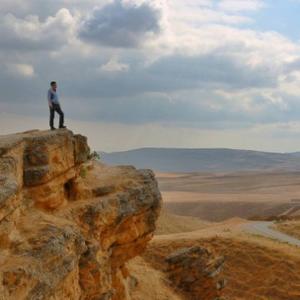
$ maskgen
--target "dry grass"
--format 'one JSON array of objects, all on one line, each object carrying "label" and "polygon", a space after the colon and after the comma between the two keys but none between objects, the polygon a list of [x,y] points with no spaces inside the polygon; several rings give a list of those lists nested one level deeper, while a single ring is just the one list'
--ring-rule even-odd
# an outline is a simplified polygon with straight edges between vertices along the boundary
[{"label": "dry grass", "polygon": [[145,261],[140,257],[137,257],[129,262],[128,265],[130,273],[134,275],[138,281],[138,286],[133,289],[131,296],[132,300],[184,300],[181,296],[173,291],[169,286],[169,282],[168,282],[164,273],[151,267],[150,264]]},{"label": "dry grass", "polygon": [[300,221],[284,221],[286,222],[279,223],[276,225],[277,229],[287,234],[295,237],[299,239],[300,239]]},{"label": "dry grass", "polygon": [[214,237],[216,238],[199,239],[195,240],[190,239],[174,240],[156,240],[152,242],[144,257],[153,267],[159,270],[164,269],[164,258],[170,253],[178,248],[198,245],[208,247],[218,254],[226,256],[226,265],[223,273],[224,277],[228,280],[228,284],[225,290],[225,295],[230,299],[281,300],[300,300],[300,255],[292,255],[285,251],[277,250],[261,243],[249,242],[235,238]]},{"label": "dry grass", "polygon": [[[149,268],[151,275],[154,269],[159,273],[158,277],[165,287],[164,271],[165,267],[164,258],[172,252],[179,248],[198,245],[209,248],[218,255],[225,255],[226,261],[223,276],[229,281],[225,291],[225,296],[232,300],[300,300],[300,252],[298,248],[259,236],[252,235],[242,232],[241,225],[246,221],[237,218],[219,223],[204,223],[198,219],[190,218],[186,216],[194,216],[204,220],[222,221],[228,218],[235,217],[247,218],[256,215],[278,215],[289,210],[291,199],[298,199],[299,191],[300,173],[267,173],[250,172],[246,173],[224,174],[159,174],[159,181],[168,214],[163,212],[160,220],[158,233],[152,241],[143,257],[147,263],[144,272]],[[279,230],[296,237],[300,239],[300,221],[288,221],[278,225]],[[186,215],[182,217],[169,214],[171,208],[172,213]],[[175,286],[172,296],[178,294]],[[144,299],[157,299],[149,297]],[[190,299],[187,295],[184,299]]]},{"label": "dry grass", "polygon": [[222,221],[234,217],[248,218],[259,217],[267,217],[281,214],[289,210],[292,206],[291,199],[295,199],[299,198],[299,194],[300,172],[240,172],[238,173],[220,174],[198,173],[158,174],[158,180],[164,201],[164,205],[167,211],[178,215],[191,216],[210,221]]},{"label": "dry grass", "polygon": [[197,218],[180,216],[165,212],[163,209],[158,220],[156,233],[157,235],[168,234],[187,232],[189,232],[205,228],[211,224],[209,222],[201,221],[201,220]]}]

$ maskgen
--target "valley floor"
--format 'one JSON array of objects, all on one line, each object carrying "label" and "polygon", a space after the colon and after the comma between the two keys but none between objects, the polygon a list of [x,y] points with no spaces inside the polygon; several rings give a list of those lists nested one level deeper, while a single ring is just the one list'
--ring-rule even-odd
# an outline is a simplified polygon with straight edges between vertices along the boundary
[{"label": "valley floor", "polygon": [[[219,223],[204,224],[200,223],[200,229],[189,232],[156,235],[142,258],[132,262],[131,268],[141,283],[136,292],[137,299],[153,300],[168,299],[172,300],[183,299],[193,299],[187,294],[183,294],[169,282],[164,259],[171,253],[180,248],[195,246],[206,247],[218,255],[226,256],[225,266],[222,273],[227,282],[223,295],[233,300],[300,300],[300,252],[298,247],[264,236],[259,233],[249,232],[245,226],[249,221],[238,218],[233,219]],[[176,216],[164,212],[160,218],[176,220]],[[149,283],[154,287],[155,293],[143,288]],[[164,224],[164,220],[160,220],[160,224]],[[147,271],[143,271],[144,267]],[[142,295],[142,298],[137,298]]]},{"label": "valley floor", "polygon": [[273,172],[249,172],[227,173],[182,173],[174,174],[158,173],[157,176],[162,193],[166,210],[178,215],[196,217],[206,221],[220,222],[235,217],[258,219],[272,217],[280,215],[291,216],[297,216],[300,212],[300,172]]},{"label": "valley floor", "polygon": [[[133,261],[130,266],[140,283],[135,292],[136,299],[151,300],[177,299],[194,300],[202,299],[200,294],[198,298],[194,298],[188,293],[184,293],[172,284],[166,266],[165,258],[177,249],[195,246],[204,247],[211,250],[217,256],[225,256],[225,264],[221,273],[227,282],[224,292],[225,299],[236,300],[300,300],[300,248],[295,245],[300,245],[300,222],[299,218],[300,212],[300,172],[237,172],[232,173],[158,173],[157,175],[164,202],[164,208],[158,221],[156,234],[143,256]],[[295,219],[294,221],[268,222],[262,222],[262,220],[275,218]]]}]

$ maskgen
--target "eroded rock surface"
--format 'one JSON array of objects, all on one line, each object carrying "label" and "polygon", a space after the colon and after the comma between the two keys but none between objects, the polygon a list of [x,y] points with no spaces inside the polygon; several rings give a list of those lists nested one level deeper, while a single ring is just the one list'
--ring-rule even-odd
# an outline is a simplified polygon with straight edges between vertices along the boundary
[{"label": "eroded rock surface", "polygon": [[187,248],[182,248],[173,253],[166,258],[167,270],[170,279],[174,285],[183,291],[188,293],[189,299],[194,300],[202,299],[205,300],[221,300],[222,290],[225,286],[225,280],[219,277],[219,275],[224,263],[224,257],[215,257],[208,249],[197,246]]},{"label": "eroded rock surface", "polygon": [[36,131],[0,137],[0,299],[96,299],[100,300],[119,299],[130,299],[129,285],[132,279],[126,267],[127,261],[143,252],[148,242],[152,238],[160,208],[161,198],[154,175],[150,170],[137,170],[132,167],[109,167],[94,161],[89,161],[89,148],[85,137],[74,134],[66,129],[57,131]]}]

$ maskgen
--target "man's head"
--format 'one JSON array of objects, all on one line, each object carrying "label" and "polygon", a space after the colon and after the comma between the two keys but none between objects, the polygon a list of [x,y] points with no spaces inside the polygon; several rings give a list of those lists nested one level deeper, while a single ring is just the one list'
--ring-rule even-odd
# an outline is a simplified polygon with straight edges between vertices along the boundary
[{"label": "man's head", "polygon": [[53,80],[50,84],[51,88],[52,87],[55,91],[57,87],[57,83],[54,81]]}]

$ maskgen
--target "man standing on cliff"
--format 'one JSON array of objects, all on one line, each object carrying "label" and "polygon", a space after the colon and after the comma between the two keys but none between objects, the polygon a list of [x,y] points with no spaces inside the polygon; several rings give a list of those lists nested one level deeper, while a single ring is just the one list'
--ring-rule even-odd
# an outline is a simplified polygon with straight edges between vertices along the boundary
[{"label": "man standing on cliff", "polygon": [[57,92],[57,83],[54,81],[53,80],[50,84],[50,88],[48,91],[48,96],[47,94],[49,108],[50,110],[50,126],[51,130],[55,130],[54,123],[55,112],[57,112],[59,115],[59,128],[66,128],[66,126],[64,126],[64,114],[62,110],[61,109]]}]

